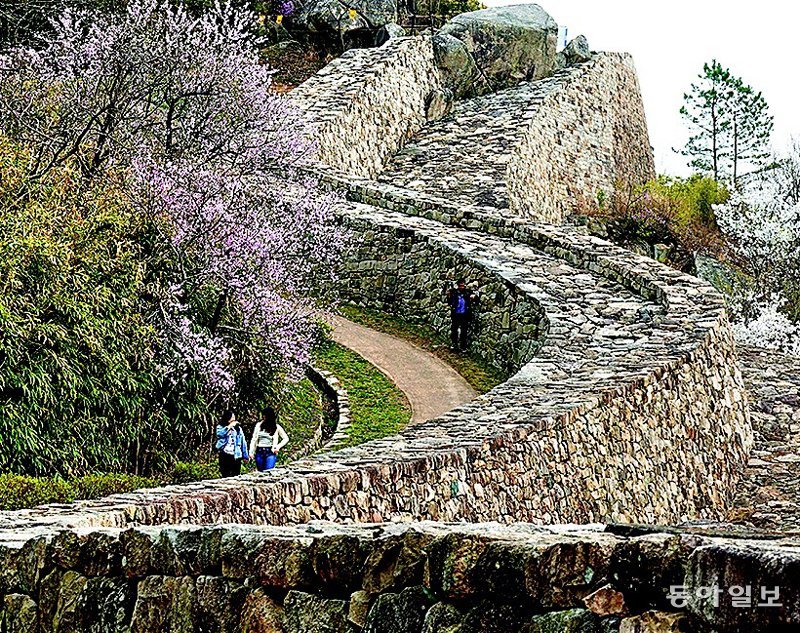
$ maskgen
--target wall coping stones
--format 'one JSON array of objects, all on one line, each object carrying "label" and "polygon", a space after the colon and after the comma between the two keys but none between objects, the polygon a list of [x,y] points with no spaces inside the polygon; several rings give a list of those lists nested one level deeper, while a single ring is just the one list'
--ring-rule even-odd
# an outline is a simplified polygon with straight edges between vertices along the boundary
[{"label": "wall coping stones", "polygon": [[326,396],[333,404],[335,410],[336,420],[335,433],[323,444],[321,432],[319,444],[315,446],[315,450],[321,447],[327,450],[333,450],[347,440],[352,418],[348,393],[339,379],[329,371],[317,368],[312,368],[314,382],[323,390]]}]

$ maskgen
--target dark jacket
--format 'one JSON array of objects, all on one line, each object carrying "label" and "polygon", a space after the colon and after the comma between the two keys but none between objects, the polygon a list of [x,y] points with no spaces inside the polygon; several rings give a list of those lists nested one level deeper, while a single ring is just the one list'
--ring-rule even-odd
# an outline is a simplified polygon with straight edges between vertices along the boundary
[{"label": "dark jacket", "polygon": [[465,306],[465,312],[466,316],[471,316],[477,300],[477,295],[468,288],[461,290],[457,288],[450,288],[447,293],[446,301],[450,307],[451,315],[456,315],[459,302],[459,297],[463,297]]}]

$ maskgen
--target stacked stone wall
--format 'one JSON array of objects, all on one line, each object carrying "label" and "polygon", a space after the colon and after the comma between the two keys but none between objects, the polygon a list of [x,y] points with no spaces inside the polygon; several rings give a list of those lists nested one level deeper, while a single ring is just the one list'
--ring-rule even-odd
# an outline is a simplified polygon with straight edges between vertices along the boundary
[{"label": "stacked stone wall", "polygon": [[[319,519],[353,522],[420,519],[485,521],[590,522],[610,520],[672,522],[692,517],[722,518],[752,442],[744,394],[721,298],[699,281],[604,242],[563,229],[513,223],[494,227],[515,233],[516,241],[360,205],[344,206],[342,213],[379,228],[364,234],[372,259],[393,269],[397,252],[407,250],[430,262],[442,257],[447,244],[457,258],[470,251],[476,270],[483,269],[545,314],[550,322],[542,345],[513,378],[489,393],[432,421],[410,427],[399,435],[295,463],[289,468],[227,480],[142,491],[100,500],[5,514],[0,527],[50,529],[58,526],[233,522],[287,524]],[[414,295],[398,295],[396,302],[414,304]],[[650,297],[648,301],[625,290],[626,286]]]},{"label": "stacked stone wall", "polygon": [[435,66],[430,38],[393,38],[379,48],[349,50],[326,66],[292,93],[292,98],[301,109],[311,126],[321,162],[349,174],[359,176],[375,176],[381,169],[385,161],[393,154],[421,127],[425,120],[427,99],[440,84],[439,75]]},{"label": "stacked stone wall", "polygon": [[576,211],[576,205],[595,202],[598,192],[612,193],[617,185],[625,187],[642,183],[655,177],[654,163],[647,130],[638,82],[631,57],[623,54],[604,53],[597,55],[559,89],[550,92],[527,125],[524,136],[514,148],[506,175],[510,208],[520,216],[539,221],[558,223]]},{"label": "stacked stone wall", "polygon": [[[565,68],[547,78],[455,104],[451,114],[421,127],[422,110],[410,120],[421,132],[382,168],[367,174],[385,183],[422,193],[434,192],[452,202],[506,209],[506,217],[516,216],[527,220],[560,223],[575,211],[578,205],[595,202],[598,192],[612,193],[616,186],[636,185],[656,177],[638,82],[630,55],[599,53],[587,62]],[[388,158],[384,145],[373,140],[378,137],[396,147],[395,132],[405,126],[393,122],[383,131],[375,132],[375,124],[383,125],[380,112],[374,114],[375,103],[355,95],[355,104],[340,111],[334,106],[325,112],[337,134],[320,134],[321,162],[350,175],[364,175],[338,154],[357,151],[373,155],[359,160],[379,165]],[[407,87],[386,105],[387,112],[405,114],[418,109],[420,95],[434,86],[430,82],[412,90]],[[407,79],[407,73],[391,65],[384,80],[393,86]],[[323,105],[328,103],[324,85],[314,86],[313,96]],[[340,82],[346,86],[352,81],[350,73],[339,71]],[[426,40],[417,44],[427,57]],[[356,124],[350,115],[366,117]],[[344,99],[335,94],[330,99]]]},{"label": "stacked stone wall", "polygon": [[[186,631],[226,633],[354,633],[361,630],[371,633],[535,633],[577,631],[592,633],[668,631],[735,633],[788,631],[799,621],[800,577],[794,571],[800,564],[796,540],[788,538],[771,543],[749,538],[615,527],[605,531],[593,527],[539,529],[529,526],[413,524],[348,527],[318,523],[302,528],[259,528],[236,526],[112,530],[92,533],[69,531],[31,541],[21,548],[0,543],[3,601],[0,605],[0,628],[6,633],[62,632],[143,633]],[[775,607],[736,607],[729,590],[749,585],[753,605],[765,601],[760,591],[779,589]],[[707,592],[708,587],[723,592],[715,597]]]},{"label": "stacked stone wall", "polygon": [[341,299],[347,302],[397,316],[407,321],[427,323],[445,338],[449,337],[450,318],[445,299],[447,289],[454,286],[457,278],[469,279],[470,285],[479,292],[470,329],[470,351],[510,374],[532,358],[541,345],[547,328],[547,320],[541,307],[515,285],[473,259],[468,251],[454,249],[445,231],[441,236],[428,236],[401,225],[377,225],[365,218],[365,214],[346,215],[346,224],[358,237],[358,246],[349,253],[340,277],[339,292]]}]

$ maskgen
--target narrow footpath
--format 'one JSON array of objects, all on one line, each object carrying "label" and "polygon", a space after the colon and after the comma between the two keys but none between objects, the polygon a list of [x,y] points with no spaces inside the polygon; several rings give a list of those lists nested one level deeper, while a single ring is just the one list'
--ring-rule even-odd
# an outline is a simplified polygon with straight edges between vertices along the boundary
[{"label": "narrow footpath", "polygon": [[334,326],[333,340],[359,354],[389,377],[408,399],[412,409],[411,423],[426,421],[474,398],[477,394],[461,375],[437,357],[407,341],[360,325],[339,316],[332,316],[329,322]]}]

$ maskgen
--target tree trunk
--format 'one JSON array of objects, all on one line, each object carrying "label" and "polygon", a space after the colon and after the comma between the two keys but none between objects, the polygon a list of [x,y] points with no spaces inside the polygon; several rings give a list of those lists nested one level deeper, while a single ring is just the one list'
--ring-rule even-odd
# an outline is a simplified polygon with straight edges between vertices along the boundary
[{"label": "tree trunk", "polygon": [[211,320],[209,324],[209,330],[212,335],[215,334],[220,322],[222,314],[223,309],[227,299],[227,291],[224,291],[219,295],[216,307],[213,315]]},{"label": "tree trunk", "polygon": [[737,181],[737,174],[738,152],[738,135],[737,118],[734,112],[733,125],[733,183],[735,188]]},{"label": "tree trunk", "polygon": [[717,138],[717,121],[716,98],[712,102],[711,114],[712,118],[712,156],[713,164],[714,180],[718,181],[718,161]]}]

